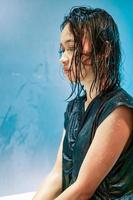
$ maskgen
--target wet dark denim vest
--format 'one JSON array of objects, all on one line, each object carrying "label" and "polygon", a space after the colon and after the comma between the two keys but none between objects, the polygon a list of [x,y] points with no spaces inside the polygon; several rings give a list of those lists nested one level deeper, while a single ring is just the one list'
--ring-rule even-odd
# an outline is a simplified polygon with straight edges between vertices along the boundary
[{"label": "wet dark denim vest", "polygon": [[[109,92],[103,95],[99,95],[94,98],[84,112],[84,105],[86,97],[85,95],[74,99],[69,102],[67,106],[66,111],[64,115],[65,119],[64,120],[64,126],[66,130],[66,134],[63,143],[62,165],[63,163],[62,172],[62,192],[69,186],[76,181],[79,171],[85,156],[93,139],[96,129],[109,114],[119,106],[123,105],[133,109],[133,99],[123,88],[117,87]],[[133,199],[133,135],[132,133],[126,146],[122,152],[119,158],[112,169],[109,173],[104,179],[99,186],[91,199],[94,200],[103,200],[122,199],[128,200]]]}]

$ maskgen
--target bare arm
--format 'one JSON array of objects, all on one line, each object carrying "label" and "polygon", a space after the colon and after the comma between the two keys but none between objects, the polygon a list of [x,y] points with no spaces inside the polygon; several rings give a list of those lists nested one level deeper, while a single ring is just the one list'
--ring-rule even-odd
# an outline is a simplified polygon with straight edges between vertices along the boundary
[{"label": "bare arm", "polygon": [[127,142],[131,132],[133,128],[133,111],[123,106],[120,106],[120,107],[113,111],[101,124],[97,129],[94,138],[81,166],[77,179],[74,184],[73,184],[65,190],[62,194],[58,196],[55,200],[71,200],[69,199],[77,200],[81,199],[86,200],[90,199],[99,185],[112,168],[118,159]]},{"label": "bare arm", "polygon": [[58,196],[60,195],[62,188],[62,151],[63,141],[65,134],[65,130],[64,128],[62,138],[58,152],[56,161],[54,166],[52,170],[49,174],[44,180],[35,196],[34,196],[33,200],[52,200]]}]

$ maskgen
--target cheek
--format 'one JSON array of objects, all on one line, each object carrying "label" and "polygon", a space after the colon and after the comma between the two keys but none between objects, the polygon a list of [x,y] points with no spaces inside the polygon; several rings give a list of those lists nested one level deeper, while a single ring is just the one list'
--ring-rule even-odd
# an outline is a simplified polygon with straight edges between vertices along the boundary
[{"label": "cheek", "polygon": [[[85,65],[83,66],[82,62],[81,64],[81,68],[80,75],[80,79],[82,79],[86,77],[86,76],[89,72],[90,66],[89,65]],[[71,73],[71,78],[73,79],[73,81],[76,76],[76,69],[75,62],[73,62],[71,68],[73,69],[69,72],[70,74],[68,74],[69,78],[70,76]]]}]

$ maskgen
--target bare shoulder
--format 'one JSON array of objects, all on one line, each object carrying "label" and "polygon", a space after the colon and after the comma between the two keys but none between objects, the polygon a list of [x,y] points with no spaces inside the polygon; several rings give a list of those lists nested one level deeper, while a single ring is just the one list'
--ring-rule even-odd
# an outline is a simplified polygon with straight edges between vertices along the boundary
[{"label": "bare shoulder", "polygon": [[122,106],[118,106],[114,111],[115,114],[116,112],[116,115],[120,116],[124,114],[127,116],[132,117],[133,115],[133,109],[128,107],[124,105],[120,105]]},{"label": "bare shoulder", "polygon": [[[133,109],[130,108],[126,106],[121,105],[123,106],[118,106],[112,113],[108,115],[106,119],[101,123],[97,129],[95,136],[96,135],[100,137],[101,133],[102,135],[102,137],[106,140],[107,138],[114,141],[116,139],[118,142],[118,138],[120,139],[119,142],[125,140],[126,143],[126,139],[127,141],[129,137],[132,132],[133,128]],[[106,133],[106,134],[102,134],[104,133]]]},{"label": "bare shoulder", "polygon": [[119,128],[121,127],[122,129],[125,124],[130,129],[132,130],[133,128],[133,109],[130,108],[126,106],[121,105],[123,106],[118,106],[105,120],[105,126],[110,124],[110,126],[115,126]]}]

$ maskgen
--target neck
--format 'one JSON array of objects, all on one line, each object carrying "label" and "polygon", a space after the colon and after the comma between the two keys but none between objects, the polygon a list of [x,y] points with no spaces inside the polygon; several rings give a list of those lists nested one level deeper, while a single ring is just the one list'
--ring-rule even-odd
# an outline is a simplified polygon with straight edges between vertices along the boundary
[{"label": "neck", "polygon": [[88,104],[99,94],[96,92],[96,88],[95,86],[91,93],[91,97],[90,98],[90,93],[91,85],[93,80],[89,79],[91,80],[85,80],[81,82],[82,84],[83,86],[84,84],[84,88],[86,92],[87,97],[86,104]]}]

